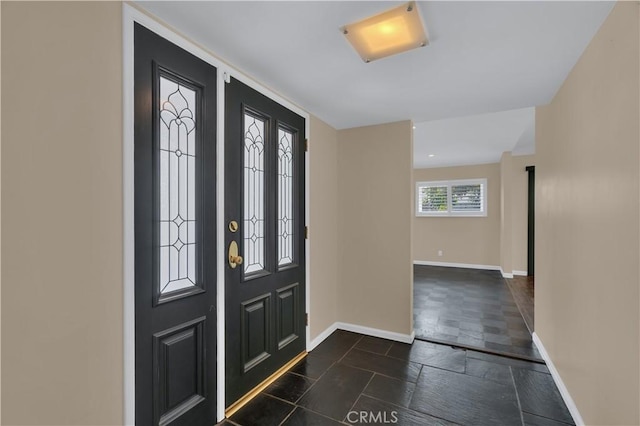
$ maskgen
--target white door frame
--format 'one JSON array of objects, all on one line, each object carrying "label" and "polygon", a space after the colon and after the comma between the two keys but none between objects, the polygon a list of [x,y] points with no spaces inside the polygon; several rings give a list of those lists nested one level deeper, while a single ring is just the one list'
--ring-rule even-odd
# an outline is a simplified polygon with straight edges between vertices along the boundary
[{"label": "white door frame", "polygon": [[[217,422],[224,418],[225,404],[225,298],[224,225],[224,132],[225,82],[231,76],[267,96],[305,118],[305,132],[308,139],[310,134],[309,114],[301,108],[263,86],[245,74],[221,60],[186,38],[178,34],[146,13],[128,4],[123,4],[123,277],[124,373],[124,416],[123,421],[125,425],[135,425],[135,268],[134,189],[134,23],[140,24],[217,68],[217,251],[218,255],[216,292],[217,296],[217,385],[216,394]],[[306,312],[310,314],[310,285],[309,269],[310,261],[309,240],[306,240],[306,272],[305,276],[306,300]],[[305,222],[309,224],[309,155],[305,155]],[[309,346],[309,326],[306,326],[306,341]]]}]

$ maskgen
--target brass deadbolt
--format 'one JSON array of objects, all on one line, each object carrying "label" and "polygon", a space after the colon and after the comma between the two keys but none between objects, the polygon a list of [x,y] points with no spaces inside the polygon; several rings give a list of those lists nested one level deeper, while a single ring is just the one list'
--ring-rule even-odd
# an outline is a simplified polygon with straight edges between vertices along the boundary
[{"label": "brass deadbolt", "polygon": [[237,232],[238,228],[238,224],[235,220],[231,220],[233,221],[230,221],[228,226],[229,230],[233,233]]},{"label": "brass deadbolt", "polygon": [[236,242],[237,241],[231,241],[229,248],[228,259],[229,264],[231,268],[235,269],[237,266],[243,264],[243,257],[238,255],[238,246]]}]

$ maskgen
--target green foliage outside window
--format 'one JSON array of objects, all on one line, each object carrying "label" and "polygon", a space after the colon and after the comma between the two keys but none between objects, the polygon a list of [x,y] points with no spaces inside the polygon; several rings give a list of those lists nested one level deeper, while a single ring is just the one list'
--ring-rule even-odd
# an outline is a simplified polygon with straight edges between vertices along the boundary
[{"label": "green foliage outside window", "polygon": [[427,187],[421,188],[422,202],[422,212],[428,212],[447,211],[447,186],[433,186],[431,187]]}]

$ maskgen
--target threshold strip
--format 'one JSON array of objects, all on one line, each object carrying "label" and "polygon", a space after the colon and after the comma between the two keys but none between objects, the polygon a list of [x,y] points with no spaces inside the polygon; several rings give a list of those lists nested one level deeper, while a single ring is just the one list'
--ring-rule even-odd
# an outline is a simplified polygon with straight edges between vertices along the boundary
[{"label": "threshold strip", "polygon": [[525,355],[521,355],[499,351],[459,343],[455,343],[448,341],[432,338],[427,338],[415,336],[415,340],[425,341],[426,342],[449,346],[455,348],[465,349],[483,353],[505,357],[518,360],[526,361],[539,364],[546,365],[545,361],[541,359]]},{"label": "threshold strip", "polygon": [[271,375],[235,402],[225,409],[225,417],[228,418],[234,414],[261,392],[284,374],[301,360],[307,356],[307,352],[303,351],[284,365]]}]

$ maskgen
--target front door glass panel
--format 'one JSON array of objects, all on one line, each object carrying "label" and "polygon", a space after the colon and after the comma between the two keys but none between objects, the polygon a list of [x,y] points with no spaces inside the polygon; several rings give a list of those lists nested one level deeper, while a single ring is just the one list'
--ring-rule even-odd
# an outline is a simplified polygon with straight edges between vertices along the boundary
[{"label": "front door glass panel", "polygon": [[159,205],[160,247],[159,276],[161,294],[196,286],[197,255],[195,190],[196,184],[196,91],[160,75],[159,163],[160,183]]},{"label": "front door glass panel", "polygon": [[293,263],[293,231],[294,227],[293,206],[293,151],[294,133],[279,126],[278,131],[278,204],[278,266],[282,267]]},{"label": "front door glass panel", "polygon": [[265,147],[266,121],[256,114],[245,111],[244,116],[244,215],[243,221],[244,225],[244,254],[245,274],[249,274],[259,272],[265,269],[265,255],[264,251],[265,241]]}]

